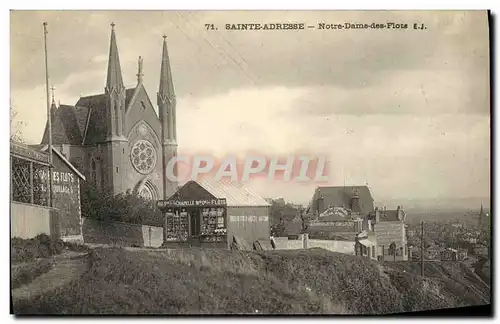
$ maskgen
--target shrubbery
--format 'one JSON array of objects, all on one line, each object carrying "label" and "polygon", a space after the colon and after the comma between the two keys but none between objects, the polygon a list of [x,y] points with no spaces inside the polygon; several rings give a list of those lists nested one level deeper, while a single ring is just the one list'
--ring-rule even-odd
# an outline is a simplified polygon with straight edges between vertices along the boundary
[{"label": "shrubbery", "polygon": [[11,241],[11,258],[13,263],[20,262],[24,262],[32,260],[38,258],[47,258],[54,255],[59,254],[64,250],[65,244],[62,240],[54,239],[44,234],[39,234],[35,238],[24,240],[26,239],[14,238]]},{"label": "shrubbery", "polygon": [[15,289],[23,285],[25,285],[31,282],[36,278],[49,271],[53,268],[54,261],[50,259],[41,259],[36,261],[23,264],[13,267],[11,275],[12,289]]},{"label": "shrubbery", "polygon": [[15,237],[11,239],[11,259],[13,263],[25,262],[41,258],[48,258],[55,255],[61,254],[66,249],[77,252],[86,252],[90,249],[86,246],[75,243],[65,242],[59,239],[51,237],[45,234],[41,234],[31,239],[23,239]]},{"label": "shrubbery", "polygon": [[147,200],[130,191],[116,195],[109,194],[94,186],[88,183],[83,183],[81,190],[81,202],[82,216],[85,217],[102,221],[117,221],[138,224],[156,226],[162,226],[162,214],[154,201]]}]

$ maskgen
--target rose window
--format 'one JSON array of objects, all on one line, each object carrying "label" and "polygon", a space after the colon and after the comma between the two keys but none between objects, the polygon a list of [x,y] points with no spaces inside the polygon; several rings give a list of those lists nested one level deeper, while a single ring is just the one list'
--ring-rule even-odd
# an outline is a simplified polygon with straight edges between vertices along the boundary
[{"label": "rose window", "polygon": [[138,140],[133,146],[131,152],[131,158],[132,164],[136,170],[140,173],[145,174],[149,174],[154,168],[156,164],[157,157],[156,152],[153,146],[149,141],[145,140]]}]

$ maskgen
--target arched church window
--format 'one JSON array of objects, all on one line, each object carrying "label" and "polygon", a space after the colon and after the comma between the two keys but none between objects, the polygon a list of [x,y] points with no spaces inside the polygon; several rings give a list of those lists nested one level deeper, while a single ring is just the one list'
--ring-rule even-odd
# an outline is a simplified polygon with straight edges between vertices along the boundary
[{"label": "arched church window", "polygon": [[142,188],[139,194],[139,196],[143,198],[143,199],[152,200],[153,198],[152,192],[151,192],[149,188],[145,186],[146,187]]},{"label": "arched church window", "polygon": [[144,183],[144,185],[138,191],[138,196],[144,199],[151,200],[157,200],[158,198],[156,187],[149,180]]},{"label": "arched church window", "polygon": [[94,184],[98,183],[97,182],[97,176],[96,163],[94,159],[92,159],[91,162],[91,182]]}]

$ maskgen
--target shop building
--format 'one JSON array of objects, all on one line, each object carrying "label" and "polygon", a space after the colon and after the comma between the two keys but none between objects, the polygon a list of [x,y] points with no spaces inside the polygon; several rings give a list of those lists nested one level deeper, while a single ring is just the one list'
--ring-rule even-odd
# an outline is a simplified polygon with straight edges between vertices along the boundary
[{"label": "shop building", "polygon": [[165,216],[164,233],[164,246],[168,247],[177,246],[195,246],[219,248],[229,248],[234,247],[245,250],[253,249],[258,242],[269,242],[270,238],[269,216],[270,206],[262,197],[240,183],[233,182],[189,181],[167,200],[158,203]]}]

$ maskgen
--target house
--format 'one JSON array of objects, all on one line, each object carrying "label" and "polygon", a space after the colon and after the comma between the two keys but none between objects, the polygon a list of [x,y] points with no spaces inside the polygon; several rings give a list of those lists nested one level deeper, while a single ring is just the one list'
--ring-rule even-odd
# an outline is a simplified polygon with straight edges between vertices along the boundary
[{"label": "house", "polygon": [[164,246],[170,247],[192,245],[206,247],[226,248],[237,247],[244,250],[251,250],[256,242],[260,241],[269,242],[270,236],[269,216],[270,206],[263,198],[240,183],[232,182],[219,182],[203,180],[205,181],[189,181],[180,188],[167,200],[162,202],[161,208],[165,214]]},{"label": "house", "polygon": [[489,255],[489,249],[487,246],[480,244],[475,244],[472,249],[472,254],[474,254],[476,256],[488,257]]},{"label": "house", "polygon": [[444,249],[442,248],[438,245],[434,243],[433,243],[425,249],[424,253],[424,257],[427,259],[432,260],[437,259],[439,258],[441,253]]},{"label": "house", "polygon": [[442,261],[456,261],[458,258],[458,252],[456,249],[448,248],[449,249],[442,250],[440,253],[441,262]]},{"label": "house", "polygon": [[406,226],[405,222],[406,218],[406,214],[402,207],[398,206],[396,210],[390,210],[375,208],[374,212],[368,216],[368,220],[374,222],[373,229],[375,233],[378,247],[377,255],[380,260],[387,261],[407,261],[409,253],[406,232]]},{"label": "house", "polygon": [[371,231],[363,231],[356,236],[355,247],[355,255],[363,256],[373,260],[377,260],[377,242],[375,233]]}]

